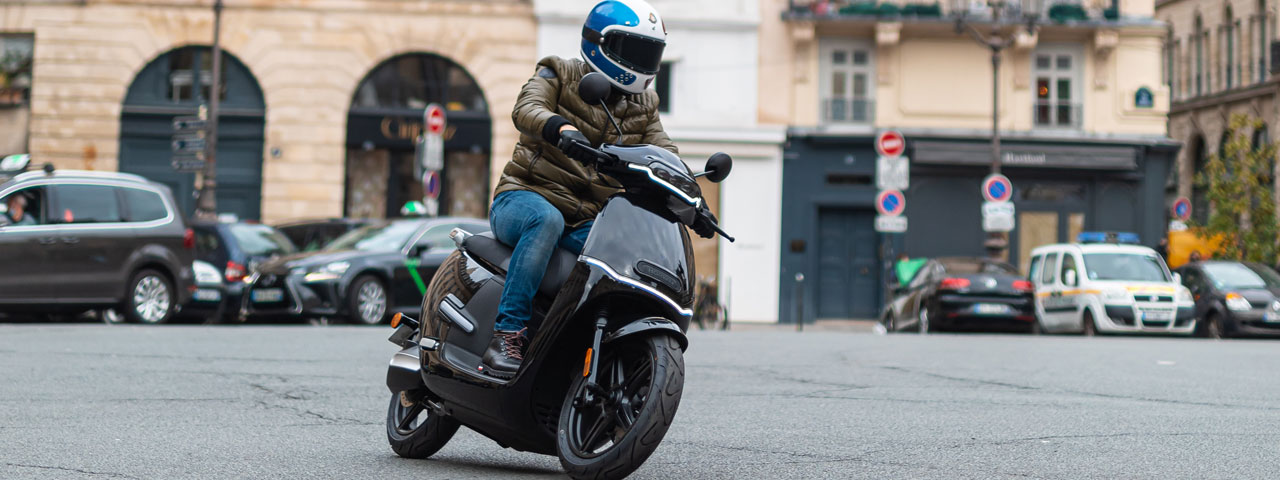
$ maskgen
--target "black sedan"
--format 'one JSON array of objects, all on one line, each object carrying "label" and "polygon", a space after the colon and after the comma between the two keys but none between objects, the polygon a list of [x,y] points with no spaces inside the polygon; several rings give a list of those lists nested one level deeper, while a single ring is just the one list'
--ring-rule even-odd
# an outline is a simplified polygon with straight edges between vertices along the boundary
[{"label": "black sedan", "polygon": [[932,259],[922,267],[908,285],[895,289],[893,298],[885,308],[881,320],[889,331],[909,330],[925,333],[931,330],[966,329],[977,327],[1003,326],[1021,330],[1034,329],[1033,285],[1019,275],[1015,269],[1007,264],[979,258],[952,257]]},{"label": "black sedan", "polygon": [[427,285],[441,263],[455,247],[448,234],[459,227],[473,233],[489,231],[489,225],[485,220],[466,218],[407,218],[376,222],[352,231],[336,239],[322,250],[281,257],[264,263],[245,281],[248,285],[240,309],[241,318],[296,316],[307,318],[326,317],[346,317],[354,324],[379,324],[394,313],[417,313]]},{"label": "black sedan", "polygon": [[206,316],[216,316],[218,311],[233,318],[238,311],[245,285],[244,281],[258,265],[274,257],[298,253],[292,242],[273,227],[253,222],[229,221],[195,221],[191,226],[194,233],[197,259],[213,266],[221,279],[226,282],[220,287],[227,305],[220,305],[213,296],[215,290],[206,288],[196,291],[189,309],[184,309],[184,313]]},{"label": "black sedan", "polygon": [[1280,274],[1261,264],[1230,261],[1206,261],[1187,264],[1179,269],[1183,284],[1194,294],[1197,319],[1197,334],[1204,337],[1217,338],[1251,335],[1256,336],[1276,336],[1280,334]]}]

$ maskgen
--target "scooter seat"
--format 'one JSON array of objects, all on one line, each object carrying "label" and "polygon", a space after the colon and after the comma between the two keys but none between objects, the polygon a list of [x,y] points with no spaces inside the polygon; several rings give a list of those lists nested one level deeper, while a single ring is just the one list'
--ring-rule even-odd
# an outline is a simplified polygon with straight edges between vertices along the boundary
[{"label": "scooter seat", "polygon": [[[513,249],[494,238],[492,232],[486,232],[468,237],[463,243],[463,248],[496,274],[504,276],[506,275]],[[561,248],[556,248],[552,255],[538,290],[542,294],[552,297],[556,296],[560,288],[567,280],[577,262],[577,255]]]}]

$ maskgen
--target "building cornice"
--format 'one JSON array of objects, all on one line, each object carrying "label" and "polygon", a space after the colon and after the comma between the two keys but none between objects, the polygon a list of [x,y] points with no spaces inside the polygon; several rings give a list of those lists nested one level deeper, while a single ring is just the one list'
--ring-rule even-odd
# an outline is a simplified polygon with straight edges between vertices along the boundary
[{"label": "building cornice", "polygon": [[[1034,130],[1032,131],[1001,131],[1002,140],[1040,142],[1068,142],[1110,144],[1164,146],[1177,146],[1181,143],[1163,134],[1132,134],[1087,132],[1067,130]],[[910,142],[912,138],[987,140],[991,138],[989,129],[965,129],[914,127],[895,128]],[[880,128],[863,127],[857,130],[847,129],[831,129],[823,127],[791,127],[787,132],[789,137],[803,137],[833,139],[844,138],[856,138],[871,139]]]},{"label": "building cornice", "polygon": [[1171,103],[1169,115],[1179,114],[1206,108],[1215,107],[1219,105],[1246,101],[1259,97],[1272,96],[1276,94],[1280,79],[1274,77],[1264,82],[1246,87],[1242,87],[1199,97],[1189,100]]}]

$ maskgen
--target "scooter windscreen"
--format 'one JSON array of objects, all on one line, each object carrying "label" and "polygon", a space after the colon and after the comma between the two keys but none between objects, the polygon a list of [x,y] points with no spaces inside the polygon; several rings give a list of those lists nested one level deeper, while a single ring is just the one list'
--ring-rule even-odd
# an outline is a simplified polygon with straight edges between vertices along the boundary
[{"label": "scooter windscreen", "polygon": [[617,158],[623,165],[619,167],[647,176],[652,183],[667,190],[684,202],[693,207],[701,207],[703,203],[701,190],[687,166],[678,156],[662,148],[650,145],[625,146],[605,145],[600,150]]}]

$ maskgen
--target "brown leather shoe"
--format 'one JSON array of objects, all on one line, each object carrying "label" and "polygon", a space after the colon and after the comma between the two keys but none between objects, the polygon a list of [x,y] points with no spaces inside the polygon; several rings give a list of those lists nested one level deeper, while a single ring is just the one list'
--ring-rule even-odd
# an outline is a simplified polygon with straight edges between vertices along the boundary
[{"label": "brown leather shoe", "polygon": [[517,331],[496,331],[483,357],[481,371],[489,375],[501,379],[510,379],[516,374],[523,359],[522,353],[527,342],[524,329]]}]

